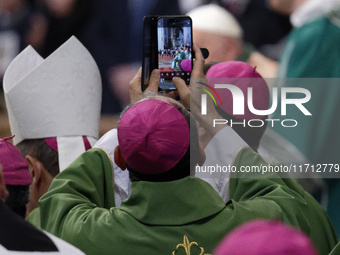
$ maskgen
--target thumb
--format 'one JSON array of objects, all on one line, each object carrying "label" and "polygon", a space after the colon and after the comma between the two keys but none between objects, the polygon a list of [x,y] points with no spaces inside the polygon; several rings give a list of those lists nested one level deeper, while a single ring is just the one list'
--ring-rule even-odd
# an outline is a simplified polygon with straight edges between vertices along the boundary
[{"label": "thumb", "polygon": [[158,88],[160,84],[160,71],[158,69],[154,69],[151,74],[150,77],[149,84],[145,91],[149,91],[157,93],[158,92]]}]

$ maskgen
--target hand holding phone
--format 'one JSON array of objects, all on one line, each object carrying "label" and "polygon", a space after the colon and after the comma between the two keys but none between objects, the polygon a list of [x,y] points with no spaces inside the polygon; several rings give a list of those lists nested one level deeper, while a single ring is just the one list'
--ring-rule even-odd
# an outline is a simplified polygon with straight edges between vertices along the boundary
[{"label": "hand holding phone", "polygon": [[[142,77],[142,68],[139,68],[138,72],[136,74],[129,84],[129,89],[130,105],[134,104],[139,101],[142,97],[143,92],[141,88],[140,84]],[[158,69],[154,69],[151,74],[149,78],[150,78],[148,83],[144,92],[148,91],[152,92],[157,93],[158,91],[160,80],[160,74]]]}]

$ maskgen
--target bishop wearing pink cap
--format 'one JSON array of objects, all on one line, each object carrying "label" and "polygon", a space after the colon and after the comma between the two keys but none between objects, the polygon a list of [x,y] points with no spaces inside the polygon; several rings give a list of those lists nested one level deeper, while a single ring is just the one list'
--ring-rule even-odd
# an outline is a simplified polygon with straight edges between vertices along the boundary
[{"label": "bishop wearing pink cap", "polygon": [[[221,83],[221,81],[234,85],[242,91],[244,98],[248,99],[248,94],[249,88],[252,89],[252,100],[254,108],[258,110],[266,110],[269,108],[270,94],[268,86],[266,82],[256,70],[256,68],[244,62],[238,61],[225,61],[211,66],[207,72],[206,76],[211,84]],[[241,115],[233,113],[233,97],[230,90],[217,88],[216,90],[221,99],[221,104],[218,105],[218,111],[223,118],[234,122],[240,123],[244,120],[257,119],[265,119],[269,116],[257,115],[252,113],[249,109],[247,100],[244,100],[244,114]],[[267,125],[267,121],[264,121],[264,125],[256,128],[237,124],[231,126],[249,146],[256,150],[258,149],[261,138]]]},{"label": "bishop wearing pink cap", "polygon": [[2,139],[0,137],[0,163],[2,164],[5,183],[6,185],[10,185],[27,186],[31,184],[31,177],[28,171],[28,164],[24,159],[20,152],[10,141],[14,136],[11,137],[6,137]]},{"label": "bishop wearing pink cap", "polygon": [[[270,179],[233,178],[231,185],[231,200],[228,206],[210,184],[200,179],[190,176],[198,161],[199,150],[197,126],[189,119],[194,117],[177,101],[157,95],[146,95],[146,97],[123,111],[117,130],[119,143],[114,152],[114,161],[122,169],[128,168],[131,181],[131,194],[119,207],[115,207],[113,180],[112,161],[107,151],[102,148],[93,148],[84,153],[66,169],[54,178],[48,192],[40,198],[41,225],[46,230],[77,246],[87,254],[180,254],[186,251],[196,251],[210,254],[225,235],[237,225],[255,218],[279,218],[308,232],[305,211],[305,202],[295,191],[290,189],[275,173]],[[240,150],[234,161],[235,166],[267,164],[249,147]]]},{"label": "bishop wearing pink cap", "polygon": [[[68,254],[83,255],[81,251],[58,238],[50,234],[45,233],[39,230],[24,220],[26,212],[26,205],[29,198],[29,186],[31,183],[31,176],[28,170],[28,165],[18,149],[10,141],[13,137],[0,138],[0,190],[4,188],[8,190],[8,195],[4,200],[8,208],[0,202],[0,254],[4,255],[9,254],[30,254],[56,254]],[[6,187],[2,187],[3,183]],[[0,197],[0,200],[4,198]]]},{"label": "bishop wearing pink cap", "polygon": [[[257,69],[246,63],[237,61],[229,61],[214,65],[208,70],[207,75],[210,84],[232,84],[241,90],[246,99],[249,93],[248,88],[252,88],[252,96],[253,104],[255,109],[264,110],[269,109],[270,93],[266,82],[256,70]],[[234,159],[238,149],[247,144],[255,150],[259,147],[259,144],[267,125],[260,127],[243,127],[243,125],[237,125],[232,127],[226,126],[213,137],[208,145],[205,149],[205,153],[207,159],[204,164],[199,170],[203,170],[210,166],[224,166],[233,165]],[[289,179],[290,187],[296,191],[305,201],[308,206],[308,219],[312,224],[311,228],[307,232],[320,254],[328,254],[337,242],[337,236],[334,230],[334,227],[327,214],[317,201],[307,192],[293,179]],[[231,92],[227,89],[220,89],[216,88],[222,103],[217,105],[217,111],[221,117],[231,121],[237,121],[238,123],[252,119],[264,120],[268,116],[259,116],[252,113],[249,109],[245,99],[244,106],[245,111],[243,115],[233,114],[233,100]],[[232,174],[227,171],[222,171],[211,174],[208,172],[196,171],[196,176],[210,183],[221,196],[227,204],[233,195],[232,179]],[[234,136],[231,129],[237,132],[243,140],[243,143]],[[280,145],[273,143],[274,148]]]},{"label": "bishop wearing pink cap", "polygon": [[6,204],[15,212],[19,214],[24,219],[26,212],[26,204],[28,203],[29,195],[29,186],[31,183],[31,178],[30,174],[28,170],[28,165],[18,149],[9,141],[14,136],[0,139],[0,164],[2,164],[4,181],[9,192],[9,195],[6,200]]},{"label": "bishop wearing pink cap", "polygon": [[[30,174],[28,172],[28,165],[14,145],[7,141],[14,137],[0,139],[0,227],[0,254],[3,255],[23,254],[28,255],[32,254],[36,255],[51,254],[70,255],[68,254],[79,255],[83,255],[83,252],[62,240],[46,232],[41,231],[23,219],[26,210],[25,199],[28,199],[28,186],[31,182]],[[25,187],[25,189],[20,189],[20,187]]]},{"label": "bishop wearing pink cap", "polygon": [[311,240],[303,233],[297,229],[277,221],[259,220],[255,220],[244,224],[229,233],[222,241],[215,250],[213,254],[216,255],[293,255],[318,255],[318,254]]},{"label": "bishop wearing pink cap", "polygon": [[[203,166],[196,172],[196,176],[206,181],[214,187],[216,191],[220,194],[223,200],[227,203],[229,199],[229,184],[230,172],[227,171],[210,173],[206,171],[207,167],[219,165],[224,166],[232,165],[233,160],[240,147],[249,146],[256,151],[258,149],[261,138],[266,128],[266,123],[261,127],[251,127],[241,124],[251,119],[264,119],[268,116],[259,116],[252,113],[248,107],[247,100],[244,100],[244,114],[240,115],[233,114],[234,102],[233,96],[230,90],[223,88],[216,88],[215,90],[220,100],[215,99],[218,103],[216,109],[220,116],[219,118],[224,119],[229,122],[220,132],[212,138],[201,128],[200,135],[209,142],[205,148],[206,160]],[[252,90],[253,96],[253,104],[256,109],[263,110],[268,109],[270,98],[269,88],[266,82],[255,68],[244,62],[238,61],[226,61],[211,66],[208,70],[206,76],[208,80],[210,87],[214,87],[214,84],[231,84],[238,88],[243,94],[246,99],[250,87]],[[231,125],[232,121],[235,125]]]},{"label": "bishop wearing pink cap", "polygon": [[[121,157],[132,170],[146,176],[151,175],[161,175],[166,173],[176,165],[184,156],[188,151],[190,142],[189,125],[189,120],[184,117],[174,106],[159,100],[147,100],[134,105],[128,110],[129,114],[124,114],[121,119],[118,128],[119,149],[117,148],[117,155],[120,151],[120,155],[116,158]],[[155,115],[167,116],[163,118],[148,118],[151,113]],[[136,132],[139,128],[140,132]]]}]

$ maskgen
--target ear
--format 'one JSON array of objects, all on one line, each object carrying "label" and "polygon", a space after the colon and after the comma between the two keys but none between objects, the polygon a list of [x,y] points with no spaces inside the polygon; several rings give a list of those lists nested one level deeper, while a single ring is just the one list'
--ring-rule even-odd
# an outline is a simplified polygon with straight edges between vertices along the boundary
[{"label": "ear", "polygon": [[31,175],[32,181],[29,192],[30,192],[30,199],[28,204],[27,205],[27,214],[28,214],[35,208],[39,207],[39,205],[38,201],[42,195],[46,193],[53,179],[53,178],[48,172],[44,166],[41,161],[40,161],[36,158],[30,155],[25,156],[25,158],[29,166],[29,171]]},{"label": "ear", "polygon": [[123,170],[123,172],[126,168],[126,164],[124,158],[122,156],[121,151],[119,145],[115,147],[114,154],[114,160],[117,166]]},{"label": "ear", "polygon": [[1,200],[5,201],[9,194],[6,188],[6,185],[5,185],[3,176],[2,171],[2,166],[0,163],[0,200]]},{"label": "ear", "polygon": [[26,155],[25,158],[29,166],[29,170],[31,175],[32,181],[32,185],[37,185],[41,182],[44,169],[44,167],[42,163],[36,158],[30,155]]}]

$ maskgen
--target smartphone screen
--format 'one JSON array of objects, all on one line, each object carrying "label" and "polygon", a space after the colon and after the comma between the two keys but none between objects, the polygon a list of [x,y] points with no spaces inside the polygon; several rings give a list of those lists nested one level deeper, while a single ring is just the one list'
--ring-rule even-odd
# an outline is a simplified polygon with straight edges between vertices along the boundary
[{"label": "smartphone screen", "polygon": [[161,76],[160,83],[160,90],[175,90],[172,80],[173,77],[180,77],[188,84],[189,84],[192,67],[192,22],[190,17],[186,16],[172,16],[167,17],[158,17],[157,22],[157,37],[158,59],[158,67]]}]

